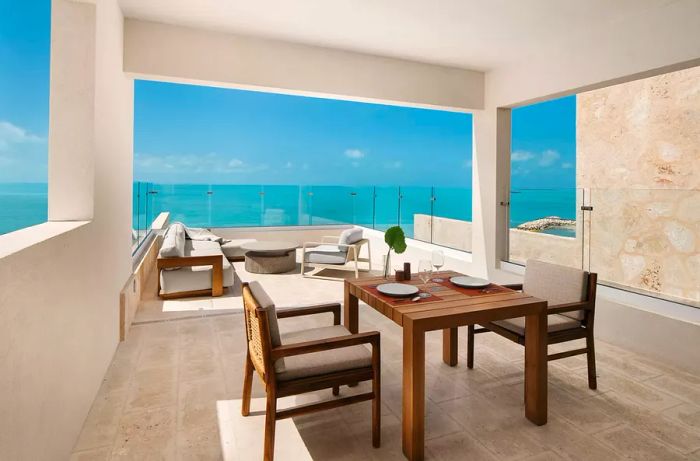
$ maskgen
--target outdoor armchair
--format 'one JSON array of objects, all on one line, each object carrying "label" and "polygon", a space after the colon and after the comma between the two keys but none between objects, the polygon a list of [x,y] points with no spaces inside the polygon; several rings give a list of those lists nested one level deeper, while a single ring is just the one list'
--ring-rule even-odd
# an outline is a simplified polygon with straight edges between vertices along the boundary
[{"label": "outdoor armchair", "polygon": [[[344,230],[339,237],[331,236],[323,236],[321,242],[304,242],[302,249],[301,275],[305,276],[306,266],[312,266],[316,268],[327,268],[354,271],[356,279],[361,271],[371,271],[371,250],[369,240],[362,237],[362,229],[358,228]],[[362,247],[367,246],[367,258],[360,256]],[[360,268],[359,263],[367,263],[367,268]]]}]

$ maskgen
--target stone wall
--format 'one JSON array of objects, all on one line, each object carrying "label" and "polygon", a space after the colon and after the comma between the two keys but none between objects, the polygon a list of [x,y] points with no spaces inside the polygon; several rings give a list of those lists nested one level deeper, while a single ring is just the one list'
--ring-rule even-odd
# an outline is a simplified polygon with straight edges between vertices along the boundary
[{"label": "stone wall", "polygon": [[688,69],[580,94],[577,99],[577,186],[587,190],[587,201],[595,208],[590,214],[590,267],[604,281],[694,303],[700,302],[700,67]]}]

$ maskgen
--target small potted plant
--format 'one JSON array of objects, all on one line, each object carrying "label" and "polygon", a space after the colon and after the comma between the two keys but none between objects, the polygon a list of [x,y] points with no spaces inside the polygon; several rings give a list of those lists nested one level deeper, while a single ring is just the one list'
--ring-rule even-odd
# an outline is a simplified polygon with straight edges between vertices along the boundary
[{"label": "small potted plant", "polygon": [[403,253],[407,247],[404,232],[400,226],[393,226],[385,231],[385,243],[389,246],[389,250],[385,258],[384,265],[384,278],[388,277],[390,274],[390,257],[392,249],[397,254]]}]

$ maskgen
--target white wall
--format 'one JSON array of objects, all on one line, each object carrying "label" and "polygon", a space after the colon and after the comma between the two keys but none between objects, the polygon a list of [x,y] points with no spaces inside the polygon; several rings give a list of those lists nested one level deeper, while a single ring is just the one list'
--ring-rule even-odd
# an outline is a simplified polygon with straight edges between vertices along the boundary
[{"label": "white wall", "polygon": [[[51,222],[0,236],[0,436],[0,460],[55,460],[68,458],[118,343],[119,325],[119,290],[131,273],[130,239],[133,84],[122,72],[122,17],[115,0],[100,0],[97,5],[73,3],[67,0],[53,0],[52,67],[66,74],[52,83],[50,144],[51,182],[66,184],[74,176],[81,182],[94,170],[89,189],[83,184],[73,192],[88,195],[72,197],[80,206],[74,206],[64,197],[51,203],[53,219],[77,220],[88,214],[94,218],[88,223]],[[70,82],[85,82],[85,74],[94,76],[94,88],[87,84],[80,92]],[[17,242],[32,243],[35,235],[55,235],[36,244],[18,248]],[[94,116],[86,117],[89,105],[94,106]],[[58,19],[71,17],[71,23],[67,24]],[[79,148],[73,151],[70,136]],[[82,61],[82,66],[67,65]],[[1,250],[11,245],[12,251]],[[88,148],[86,139],[93,139]]]},{"label": "white wall", "polygon": [[409,61],[258,38],[254,38],[131,19],[126,20],[125,70],[139,77],[176,81],[197,82],[311,95],[329,96],[340,99],[383,101],[414,106],[438,106],[460,110],[483,108],[483,73]]}]

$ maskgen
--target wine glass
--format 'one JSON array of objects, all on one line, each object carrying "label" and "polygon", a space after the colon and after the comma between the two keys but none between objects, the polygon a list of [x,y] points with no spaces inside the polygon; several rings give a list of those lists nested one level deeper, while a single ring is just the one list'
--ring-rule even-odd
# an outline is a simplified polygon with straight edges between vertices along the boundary
[{"label": "wine glass", "polygon": [[431,279],[433,268],[431,260],[420,260],[418,267],[418,274],[420,279],[424,285],[424,292],[420,293],[419,297],[426,298],[431,296],[427,291],[427,282]]},{"label": "wine glass", "polygon": [[[436,272],[439,272],[440,268],[444,265],[445,259],[443,250],[433,250],[431,256],[432,264],[435,268]],[[432,281],[439,283],[445,281],[441,278],[436,278]]]}]

